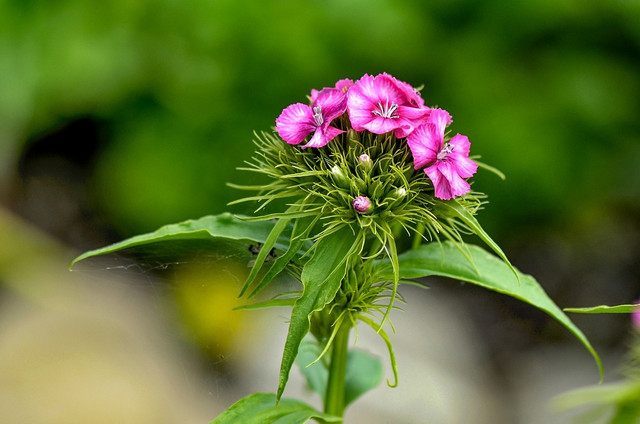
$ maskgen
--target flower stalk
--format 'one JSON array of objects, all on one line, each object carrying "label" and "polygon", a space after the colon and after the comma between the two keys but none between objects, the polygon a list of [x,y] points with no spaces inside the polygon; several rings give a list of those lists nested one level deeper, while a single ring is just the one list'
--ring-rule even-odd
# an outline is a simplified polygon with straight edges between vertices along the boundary
[{"label": "flower stalk", "polygon": [[333,341],[331,359],[329,367],[329,374],[325,397],[324,412],[336,416],[343,417],[345,409],[345,379],[346,367],[349,339],[349,335],[351,328],[351,322],[347,319],[343,319]]}]

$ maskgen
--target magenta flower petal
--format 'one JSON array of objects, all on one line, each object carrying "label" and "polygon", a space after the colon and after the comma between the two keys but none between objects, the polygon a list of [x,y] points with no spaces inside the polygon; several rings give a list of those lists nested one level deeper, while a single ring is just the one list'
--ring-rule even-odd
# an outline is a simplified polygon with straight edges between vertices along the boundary
[{"label": "magenta flower petal", "polygon": [[427,123],[428,122],[434,125],[436,129],[437,133],[442,134],[442,137],[444,137],[445,130],[447,125],[451,124],[452,120],[450,114],[446,111],[442,109],[431,109]]},{"label": "magenta flower petal", "polygon": [[474,175],[477,170],[477,164],[468,158],[470,150],[470,142],[466,136],[458,134],[448,142],[444,143],[444,135],[448,124],[452,122],[450,114],[442,109],[431,109],[429,116],[426,123],[416,128],[406,139],[413,155],[415,168],[419,169],[427,165],[432,164],[424,170],[434,185],[434,195],[438,198],[446,200],[469,193],[470,185],[465,179]]},{"label": "magenta flower petal", "polygon": [[307,105],[301,103],[297,103],[291,105],[284,109],[280,116],[276,120],[276,129],[281,138],[289,144],[298,144],[304,140],[308,135],[316,129],[313,110]]},{"label": "magenta flower petal", "polygon": [[421,96],[419,92],[409,84],[405,82],[398,80],[394,78],[398,86],[404,93],[406,97],[409,104],[414,107],[419,108],[424,108],[424,101]]},{"label": "magenta flower petal", "polygon": [[421,123],[427,121],[431,110],[428,108],[418,108],[403,106],[399,106],[397,110],[399,117],[397,120],[398,127],[393,134],[398,138],[405,138]]},{"label": "magenta flower petal", "polygon": [[394,130],[396,137],[405,137],[428,116],[428,108],[416,107],[419,103],[412,88],[410,91],[407,83],[401,85],[399,81],[387,74],[381,74],[375,77],[366,74],[347,91],[347,108],[352,126],[358,132],[365,130],[378,134],[382,134]]},{"label": "magenta flower petal", "polygon": [[433,125],[424,124],[415,129],[407,138],[407,142],[411,150],[414,160],[414,166],[416,170],[424,167],[427,165],[436,161],[438,152],[442,147],[442,139],[435,133]]},{"label": "magenta flower petal", "polygon": [[462,196],[470,191],[470,186],[467,181],[459,176],[451,163],[441,162],[436,162],[435,164],[425,169],[425,172],[431,180],[434,186],[434,193],[435,197],[445,200],[448,200],[458,196]]},{"label": "magenta flower petal", "polygon": [[[350,87],[354,85],[354,82],[350,79],[340,79],[342,80],[337,81],[334,88],[332,89],[336,89],[341,91],[344,93],[346,93]],[[320,90],[311,89],[311,100],[314,104],[316,100],[318,95],[322,90],[318,91]],[[324,90],[329,89],[331,89],[326,87],[322,89]]]},{"label": "magenta flower petal", "polygon": [[458,175],[459,175],[463,178],[469,178],[477,172],[478,165],[468,158],[470,150],[470,143],[467,137],[463,135],[458,134],[449,141],[449,143],[452,147],[452,151],[450,155],[453,159],[452,161],[456,166]]},{"label": "magenta flower petal", "polygon": [[318,93],[316,99],[313,103],[314,109],[319,107],[323,118],[323,122],[328,123],[341,116],[345,112],[347,107],[346,100],[346,93],[338,89],[332,88],[325,88]]},{"label": "magenta flower petal", "polygon": [[346,131],[330,126],[326,126],[326,128],[320,127],[316,130],[313,136],[309,142],[305,144],[302,148],[313,147],[317,148],[325,146],[327,144],[334,138],[341,133]]},{"label": "magenta flower petal", "polygon": [[350,87],[354,85],[354,82],[350,79],[341,79],[336,83],[335,88],[342,91],[346,93]]}]

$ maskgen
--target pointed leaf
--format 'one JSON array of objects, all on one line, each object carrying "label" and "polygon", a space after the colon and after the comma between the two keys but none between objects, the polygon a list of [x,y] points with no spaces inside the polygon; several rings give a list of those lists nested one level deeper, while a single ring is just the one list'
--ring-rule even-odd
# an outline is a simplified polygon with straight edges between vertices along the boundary
[{"label": "pointed leaf", "polygon": [[[248,222],[240,220],[228,213],[218,215],[212,215],[193,220],[188,220],[180,223],[167,225],[153,232],[132,237],[117,243],[101,248],[86,252],[72,261],[70,268],[78,261],[92,257],[116,252],[124,249],[166,241],[185,240],[208,240],[223,239],[264,243],[274,226],[273,222]],[[286,230],[278,239],[275,247],[284,251],[289,242],[290,232]]]},{"label": "pointed leaf", "polygon": [[640,384],[636,381],[624,381],[580,388],[560,395],[553,400],[552,406],[558,410],[566,410],[580,407],[591,404],[615,404],[627,402],[627,401],[640,399]]},{"label": "pointed leaf", "polygon": [[346,266],[349,258],[357,249],[358,241],[351,228],[347,226],[317,241],[313,256],[305,265],[302,272],[303,294],[296,302],[293,309],[287,337],[285,344],[281,366],[279,384],[277,394],[278,399],[282,396],[292,366],[297,355],[300,344],[304,336],[308,333],[310,326],[309,318],[312,313],[321,309],[334,298],[346,272]]},{"label": "pointed leaf", "polygon": [[[379,385],[383,377],[383,368],[379,359],[368,353],[358,349],[349,349],[347,356],[345,379],[345,406],[347,406],[363,394]],[[322,351],[322,347],[313,338],[306,336],[301,344],[296,362],[310,387],[319,395],[324,403],[328,378],[328,368],[323,360],[315,362]]]},{"label": "pointed leaf", "polygon": [[636,310],[640,309],[640,305],[636,304],[625,304],[621,305],[612,306],[602,305],[590,307],[578,308],[564,308],[564,312],[578,313],[591,314],[614,313],[632,313]]},{"label": "pointed leaf", "polygon": [[[534,306],[550,315],[563,325],[576,336],[593,356],[602,376],[603,372],[601,361],[586,337],[548,296],[536,280],[531,276],[518,272],[520,284],[513,274],[514,268],[510,267],[498,258],[478,246],[468,245],[468,250],[472,257],[475,269],[453,243],[445,242],[443,243],[430,243],[404,253],[399,256],[400,270],[400,278],[405,279],[414,279],[434,275],[465,281],[521,300]],[[392,278],[391,265],[387,265],[387,278]]]},{"label": "pointed leaf", "polygon": [[312,419],[327,423],[338,423],[342,422],[342,418],[319,412],[312,407],[303,402],[293,399],[280,399],[280,403],[276,404],[276,395],[271,393],[258,393],[247,396],[234,404],[209,424],[236,424],[240,423],[245,424],[303,424]]},{"label": "pointed leaf", "polygon": [[297,298],[277,298],[275,299],[271,299],[267,301],[250,304],[239,306],[234,308],[234,310],[251,310],[264,309],[274,307],[293,306]]},{"label": "pointed leaf", "polygon": [[511,264],[499,245],[492,240],[490,236],[486,233],[477,220],[471,213],[456,200],[452,199],[447,201],[438,201],[434,206],[441,211],[440,212],[452,217],[460,219],[467,226],[482,240],[507,264],[519,281],[519,274]]},{"label": "pointed leaf", "polygon": [[320,355],[323,349],[314,338],[306,335],[300,345],[298,354],[295,360],[307,382],[310,388],[319,395],[324,403],[328,378],[328,370],[325,362],[322,360],[315,362]]},{"label": "pointed leaf", "polygon": [[248,297],[253,297],[263,289],[281,272],[282,272],[291,261],[300,251],[303,247],[307,237],[315,224],[317,220],[318,216],[300,218],[296,220],[291,236],[290,243],[287,251],[276,259],[276,260],[271,266],[251,293]]},{"label": "pointed leaf", "polygon": [[[259,251],[249,275],[242,288],[239,295],[241,297],[257,276],[271,250],[274,246],[280,236],[287,227],[291,220],[288,218],[280,218],[273,227],[272,230]],[[293,206],[288,210],[294,210]]]},{"label": "pointed leaf", "polygon": [[357,349],[350,349],[348,353],[347,359],[345,379],[345,407],[351,403],[368,391],[378,386],[382,380],[384,371],[380,360],[376,357],[364,351]]}]

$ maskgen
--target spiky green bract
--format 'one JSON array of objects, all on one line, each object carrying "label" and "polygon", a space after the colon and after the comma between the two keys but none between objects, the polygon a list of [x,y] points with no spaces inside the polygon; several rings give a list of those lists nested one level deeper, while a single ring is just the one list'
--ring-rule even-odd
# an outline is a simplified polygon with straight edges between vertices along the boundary
[{"label": "spiky green bract", "polygon": [[[339,124],[345,132],[320,149],[302,147],[285,143],[275,134],[263,132],[255,137],[256,153],[243,169],[267,176],[270,181],[262,186],[233,186],[258,193],[237,202],[258,201],[257,213],[276,200],[289,202],[289,207],[285,212],[258,216],[251,220],[279,219],[269,239],[276,240],[280,231],[292,223],[293,231],[290,246],[265,273],[258,272],[264,261],[258,261],[241,292],[253,286],[250,296],[257,294],[285,267],[293,266],[295,275],[301,277],[304,287],[301,297],[295,302],[281,368],[278,398],[282,395],[292,365],[303,337],[309,330],[324,347],[321,357],[330,350],[338,328],[347,323],[354,328],[359,321],[373,327],[389,347],[392,369],[396,367],[389,340],[383,328],[396,299],[400,273],[398,262],[398,241],[404,237],[428,240],[450,239],[463,249],[462,234],[470,232],[468,223],[452,217],[440,206],[443,201],[435,198],[433,185],[423,171],[415,169],[411,151],[405,139],[398,139],[391,133],[378,135],[367,132],[357,133],[350,129],[344,116]],[[331,276],[322,274],[320,280],[310,277],[310,268],[332,267],[338,258],[322,259],[343,245],[346,255]],[[456,200],[456,206],[463,209],[465,216],[473,216],[482,204],[483,194],[471,193]],[[388,258],[393,268],[391,279],[377,271],[378,259]],[[372,203],[365,213],[354,209],[354,199],[363,196]],[[273,306],[283,303],[279,300],[274,300]],[[270,249],[272,245],[266,243],[263,249]],[[351,241],[342,243],[345,237]]]},{"label": "spiky green bract", "polygon": [[[244,170],[266,175],[272,181],[262,186],[233,186],[242,189],[258,191],[256,195],[241,199],[236,202],[259,201],[258,212],[276,199],[291,199],[294,206],[284,213],[266,215],[255,219],[289,218],[294,221],[304,216],[318,216],[318,229],[309,233],[308,238],[315,242],[347,225],[365,234],[367,257],[392,256],[392,241],[402,233],[431,240],[442,237],[461,242],[461,233],[468,232],[468,226],[439,212],[436,205],[442,202],[433,196],[433,186],[422,170],[415,170],[410,150],[404,139],[397,139],[391,134],[379,135],[349,131],[337,137],[325,147],[318,149],[302,149],[298,146],[286,144],[274,134],[264,132],[255,138],[256,154]],[[455,200],[471,216],[481,207],[484,195],[477,193],[471,193]],[[371,208],[366,214],[354,211],[353,200],[359,196],[367,196],[371,202]],[[359,157],[365,153],[371,161],[362,162]]]}]

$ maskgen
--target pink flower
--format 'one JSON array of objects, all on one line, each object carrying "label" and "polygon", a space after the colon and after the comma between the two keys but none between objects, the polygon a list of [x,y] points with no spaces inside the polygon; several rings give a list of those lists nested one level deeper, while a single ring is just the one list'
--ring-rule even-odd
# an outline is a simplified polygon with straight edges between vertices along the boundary
[{"label": "pink flower", "polygon": [[636,301],[637,305],[634,309],[631,317],[633,326],[640,331],[640,300]]},{"label": "pink flower", "polygon": [[353,129],[359,132],[366,130],[376,134],[383,134],[393,130],[396,137],[401,138],[410,134],[413,129],[425,121],[431,109],[424,107],[424,102],[420,96],[409,84],[400,82],[388,74],[384,73],[374,77],[366,74],[347,91],[347,108]]},{"label": "pink flower", "polygon": [[470,186],[464,178],[470,178],[477,170],[477,164],[468,158],[470,147],[470,143],[467,137],[459,134],[455,135],[449,142],[444,142],[445,127],[452,122],[450,114],[442,109],[432,109],[427,122],[417,128],[408,136],[407,141],[413,154],[415,170],[432,164],[424,170],[433,183],[436,197],[446,200],[466,194],[470,191]]},{"label": "pink flower", "polygon": [[[346,93],[350,87],[354,85],[353,81],[350,79],[341,79],[336,83],[334,88],[343,92]],[[320,91],[313,89],[311,91],[311,101],[314,102],[316,101],[318,95],[322,90]],[[325,88],[323,90],[327,89],[329,88]]]},{"label": "pink flower", "polygon": [[368,197],[363,196],[359,196],[353,199],[353,207],[355,211],[361,214],[365,213],[370,209],[371,203]]},{"label": "pink flower", "polygon": [[316,93],[310,107],[300,102],[286,107],[276,121],[276,129],[283,140],[290,144],[300,144],[309,134],[313,133],[312,137],[303,147],[323,147],[339,134],[345,131],[329,125],[333,120],[341,116],[346,111],[346,94],[341,90],[333,88],[326,88]]}]

